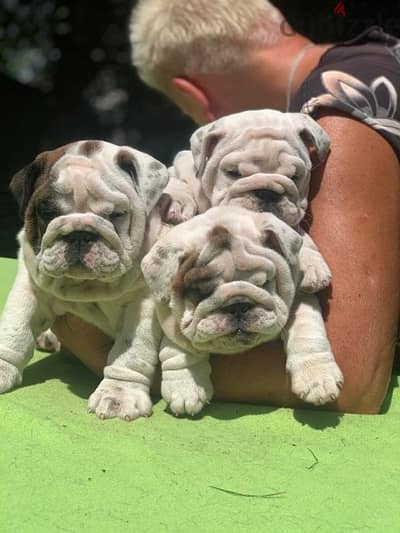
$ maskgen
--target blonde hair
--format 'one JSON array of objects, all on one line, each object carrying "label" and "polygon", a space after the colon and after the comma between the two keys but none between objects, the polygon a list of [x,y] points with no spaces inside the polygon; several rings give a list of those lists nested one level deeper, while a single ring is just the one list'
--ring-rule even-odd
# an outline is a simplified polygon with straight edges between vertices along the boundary
[{"label": "blonde hair", "polygon": [[139,75],[145,83],[163,92],[168,93],[167,84],[173,76],[212,73],[238,66],[246,61],[246,53],[251,49],[255,49],[275,44],[281,38],[281,26],[285,19],[278,9],[267,0],[139,0],[137,6],[133,9],[130,22],[130,39],[132,47],[132,60],[138,71]]}]

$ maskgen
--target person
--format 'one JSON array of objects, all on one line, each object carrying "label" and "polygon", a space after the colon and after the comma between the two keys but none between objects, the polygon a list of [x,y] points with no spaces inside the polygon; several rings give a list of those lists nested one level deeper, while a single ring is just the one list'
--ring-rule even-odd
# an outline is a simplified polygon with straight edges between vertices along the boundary
[{"label": "person", "polygon": [[[400,138],[398,91],[400,84],[399,45],[397,39],[374,26],[352,41],[336,44],[315,44],[303,35],[293,32],[281,12],[266,0],[140,0],[132,13],[130,28],[133,62],[144,82],[167,96],[199,125],[206,123],[224,115],[249,109],[272,108],[283,111],[301,111],[310,113],[331,137],[331,151],[325,164],[317,165],[313,171],[310,197],[309,230],[331,268],[333,276],[332,288],[320,297],[328,334],[337,360],[344,374],[345,384],[337,401],[327,407],[335,411],[357,413],[379,413],[387,392],[394,358],[399,312],[400,272],[400,170],[399,166]],[[270,343],[236,356],[212,356],[212,374],[217,398],[229,401],[261,402],[272,405],[297,407],[303,405],[291,394],[282,347],[279,343]],[[99,372],[104,364],[107,340],[72,317],[59,321],[56,331],[61,340],[90,367]],[[84,332],[78,339],[76,331]]]}]

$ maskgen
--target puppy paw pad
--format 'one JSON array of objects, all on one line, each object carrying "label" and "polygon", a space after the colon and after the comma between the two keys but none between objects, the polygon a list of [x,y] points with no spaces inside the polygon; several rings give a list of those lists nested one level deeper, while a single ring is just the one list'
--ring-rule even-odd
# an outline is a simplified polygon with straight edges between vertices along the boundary
[{"label": "puppy paw pad", "polygon": [[104,379],[90,397],[88,404],[88,413],[95,413],[101,420],[118,417],[127,421],[133,420],[141,416],[146,417],[152,415],[152,403],[148,393],[135,387],[135,384],[118,382],[114,384],[111,380]]},{"label": "puppy paw pad", "polygon": [[41,351],[50,352],[57,352],[61,350],[61,345],[58,339],[54,333],[49,329],[39,335],[36,339],[36,348]]},{"label": "puppy paw pad", "polygon": [[162,384],[162,397],[167,403],[171,412],[177,416],[186,414],[194,416],[200,412],[203,408],[211,399],[212,395],[212,391],[210,387],[196,384],[197,383],[186,381],[187,382],[177,381],[164,381]]},{"label": "puppy paw pad", "polygon": [[298,397],[306,402],[316,405],[321,405],[336,400],[343,385],[343,376],[336,362],[328,362],[308,364],[303,366],[299,366],[291,375],[292,390]]}]

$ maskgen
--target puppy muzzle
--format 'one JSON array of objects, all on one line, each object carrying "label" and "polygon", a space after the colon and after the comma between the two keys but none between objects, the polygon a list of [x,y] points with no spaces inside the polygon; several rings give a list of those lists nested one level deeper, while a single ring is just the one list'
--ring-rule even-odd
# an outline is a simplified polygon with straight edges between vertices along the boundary
[{"label": "puppy muzzle", "polygon": [[54,277],[66,275],[79,278],[110,278],[125,272],[129,266],[130,260],[112,223],[99,216],[92,213],[77,213],[61,216],[51,221],[42,240],[40,253],[38,255],[38,268],[44,273]]},{"label": "puppy muzzle", "polygon": [[243,349],[247,349],[261,342],[265,342],[277,336],[286,322],[288,314],[287,307],[278,295],[244,281],[234,281],[219,286],[212,295],[199,303],[193,313],[184,313],[181,322],[182,333],[191,341],[192,345],[202,350],[207,350],[222,353],[235,353]]},{"label": "puppy muzzle", "polygon": [[42,240],[41,250],[51,247],[57,239],[62,239],[68,241],[79,240],[80,237],[83,240],[90,240],[90,235],[93,239],[100,238],[103,240],[114,250],[118,253],[122,253],[122,244],[112,224],[112,223],[97,215],[89,213],[83,214],[74,214],[61,216],[51,221]]},{"label": "puppy muzzle", "polygon": [[223,195],[219,205],[235,203],[247,208],[254,209],[258,211],[265,211],[272,212],[293,226],[297,224],[304,215],[305,210],[307,206],[307,200],[303,197],[292,179],[280,174],[257,173],[253,175],[236,180]]}]

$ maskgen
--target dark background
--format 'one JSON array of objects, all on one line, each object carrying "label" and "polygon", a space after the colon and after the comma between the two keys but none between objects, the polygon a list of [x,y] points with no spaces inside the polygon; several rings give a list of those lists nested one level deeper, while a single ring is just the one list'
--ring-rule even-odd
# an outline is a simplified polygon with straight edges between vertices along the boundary
[{"label": "dark background", "polygon": [[[131,66],[127,27],[130,10],[135,2],[124,0],[32,0],[0,0],[0,115],[1,119],[0,214],[0,255],[13,257],[16,251],[15,234],[20,225],[16,213],[16,205],[7,191],[8,183],[13,173],[32,160],[37,153],[78,139],[91,138],[103,139],[119,144],[128,144],[148,152],[168,164],[176,151],[185,147],[194,125],[160,95],[148,89],[142,84]],[[280,0],[275,2],[295,29],[317,42],[333,42],[352,38],[372,24],[378,24],[388,32],[400,36],[400,2],[391,2],[390,6],[364,1],[343,1],[346,16],[333,13],[338,0],[300,1]]]}]

